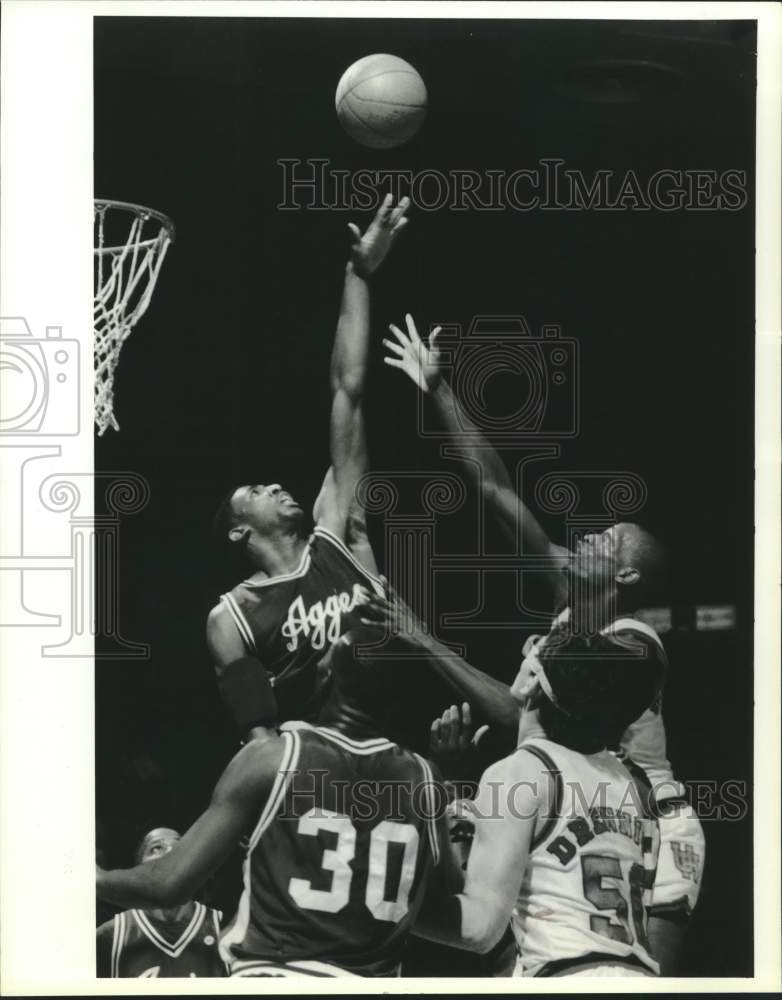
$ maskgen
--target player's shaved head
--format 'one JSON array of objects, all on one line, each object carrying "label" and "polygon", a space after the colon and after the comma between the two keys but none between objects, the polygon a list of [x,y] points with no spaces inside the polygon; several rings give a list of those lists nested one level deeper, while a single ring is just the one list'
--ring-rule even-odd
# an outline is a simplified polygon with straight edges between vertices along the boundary
[{"label": "player's shaved head", "polygon": [[153,829],[146,833],[137,846],[134,856],[135,863],[140,864],[168,853],[181,838],[180,834],[175,829],[162,827]]},{"label": "player's shaved head", "polygon": [[663,546],[649,531],[635,523],[619,523],[615,527],[617,542],[616,560],[618,570],[631,569],[638,571],[639,579],[633,586],[634,605],[638,607],[647,602],[660,599],[664,594],[667,575],[667,558]]}]

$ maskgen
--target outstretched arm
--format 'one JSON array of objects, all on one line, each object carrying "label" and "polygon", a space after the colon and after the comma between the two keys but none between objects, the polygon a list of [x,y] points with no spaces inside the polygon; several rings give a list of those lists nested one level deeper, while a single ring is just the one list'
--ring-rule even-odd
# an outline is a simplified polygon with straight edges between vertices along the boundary
[{"label": "outstretched arm", "polygon": [[414,653],[425,658],[435,672],[457,690],[463,699],[475,707],[477,717],[486,720],[505,745],[514,746],[518,735],[519,707],[512,697],[508,686],[465,661],[441,642],[420,630],[411,635],[398,637]]},{"label": "outstretched arm", "polygon": [[437,346],[439,326],[432,332],[428,344],[420,338],[411,315],[405,317],[407,333],[391,323],[390,328],[395,340],[385,339],[383,343],[390,353],[384,360],[389,365],[403,370],[422,391],[431,395],[444,426],[465,453],[464,472],[482,494],[488,507],[506,534],[515,544],[521,535],[522,552],[551,558],[551,570],[547,575],[555,590],[555,598],[560,598],[564,589],[561,570],[567,561],[568,550],[552,542],[536,518],[516,493],[504,462],[461,407],[454,393],[442,377],[440,352]]},{"label": "outstretched arm", "polygon": [[355,239],[346,269],[340,311],[331,362],[332,407],[330,422],[330,444],[334,489],[321,503],[318,522],[341,538],[345,537],[345,528],[357,481],[367,468],[367,454],[363,410],[363,401],[369,345],[369,281],[386,256],[396,238],[407,222],[404,216],[410,201],[406,197],[394,209],[390,193],[385,198],[372,223],[362,237],[357,225],[348,224]]},{"label": "outstretched arm", "polygon": [[97,895],[106,901],[127,908],[135,907],[145,909],[178,905],[190,900],[231,852],[242,836],[252,828],[274,782],[282,759],[283,740],[276,735],[264,741],[251,741],[235,756],[218,782],[208,808],[168,854],[130,869],[105,871],[99,868],[97,872]]},{"label": "outstretched arm", "polygon": [[473,817],[475,833],[469,856],[464,887],[461,893],[427,898],[414,927],[415,934],[426,939],[485,954],[499,941],[507,926],[518,897],[528,857],[537,815],[541,806],[544,776],[534,764],[520,763],[518,754],[490,766],[483,776],[474,802],[467,804]]},{"label": "outstretched arm", "polygon": [[394,636],[396,642],[413,656],[424,659],[444,681],[474,708],[477,718],[487,723],[495,734],[508,749],[515,746],[518,732],[519,707],[512,697],[508,686],[473,666],[425,631],[421,623],[392,589],[387,596],[366,593],[366,602],[362,607],[361,623],[381,627]]},{"label": "outstretched arm", "polygon": [[[369,537],[365,511],[359,502],[358,497],[354,495],[346,519],[344,540],[353,555],[370,574],[377,576],[379,571]],[[322,523],[321,516],[328,504],[336,502],[336,487],[333,470],[329,468],[313,509],[313,520],[316,524]]]}]

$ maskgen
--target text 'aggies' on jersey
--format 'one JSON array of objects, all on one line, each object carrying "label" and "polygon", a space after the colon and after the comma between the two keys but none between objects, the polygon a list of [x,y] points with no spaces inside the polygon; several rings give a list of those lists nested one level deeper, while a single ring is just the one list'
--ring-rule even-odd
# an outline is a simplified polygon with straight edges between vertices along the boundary
[{"label": "text 'aggies' on jersey", "polygon": [[297,569],[292,573],[259,581],[245,580],[220,598],[231,616],[248,653],[258,657],[272,677],[281,720],[293,718],[314,721],[323,697],[316,665],[336,639],[357,622],[354,613],[361,590],[371,588],[383,593],[381,582],[362,567],[342,541],[327,529],[318,526],[314,530]]},{"label": "text 'aggies' on jersey", "polygon": [[322,962],[355,975],[395,976],[401,960],[403,946],[422,901],[430,873],[439,862],[440,845],[435,813],[433,774],[427,761],[381,737],[361,741],[326,727],[299,727],[282,733],[286,743],[278,778],[249,842],[244,869],[244,890],[235,919],[222,938],[221,953],[233,975],[269,975],[269,964],[278,963],[282,975],[286,963]]}]

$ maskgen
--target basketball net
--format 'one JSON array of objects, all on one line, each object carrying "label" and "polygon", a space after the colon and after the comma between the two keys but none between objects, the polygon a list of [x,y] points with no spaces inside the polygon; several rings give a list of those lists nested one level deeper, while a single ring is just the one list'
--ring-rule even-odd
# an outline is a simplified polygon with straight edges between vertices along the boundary
[{"label": "basketball net", "polygon": [[114,377],[122,346],[135,325],[147,309],[169,246],[175,237],[173,223],[164,214],[137,205],[109,200],[96,200],[94,210],[95,239],[94,250],[95,267],[94,320],[95,420],[99,436],[110,426],[117,430],[119,426],[113,412],[113,393]]}]

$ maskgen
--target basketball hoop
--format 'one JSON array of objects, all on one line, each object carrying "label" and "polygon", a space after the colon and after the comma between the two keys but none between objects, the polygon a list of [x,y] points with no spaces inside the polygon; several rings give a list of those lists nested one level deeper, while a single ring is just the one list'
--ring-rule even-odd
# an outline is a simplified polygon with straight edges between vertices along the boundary
[{"label": "basketball hoop", "polygon": [[165,214],[138,205],[112,200],[96,199],[94,205],[94,273],[95,279],[94,310],[95,421],[100,436],[110,426],[117,430],[119,426],[113,413],[113,382],[121,348],[135,325],[147,309],[167,250],[174,238],[174,224]]}]

